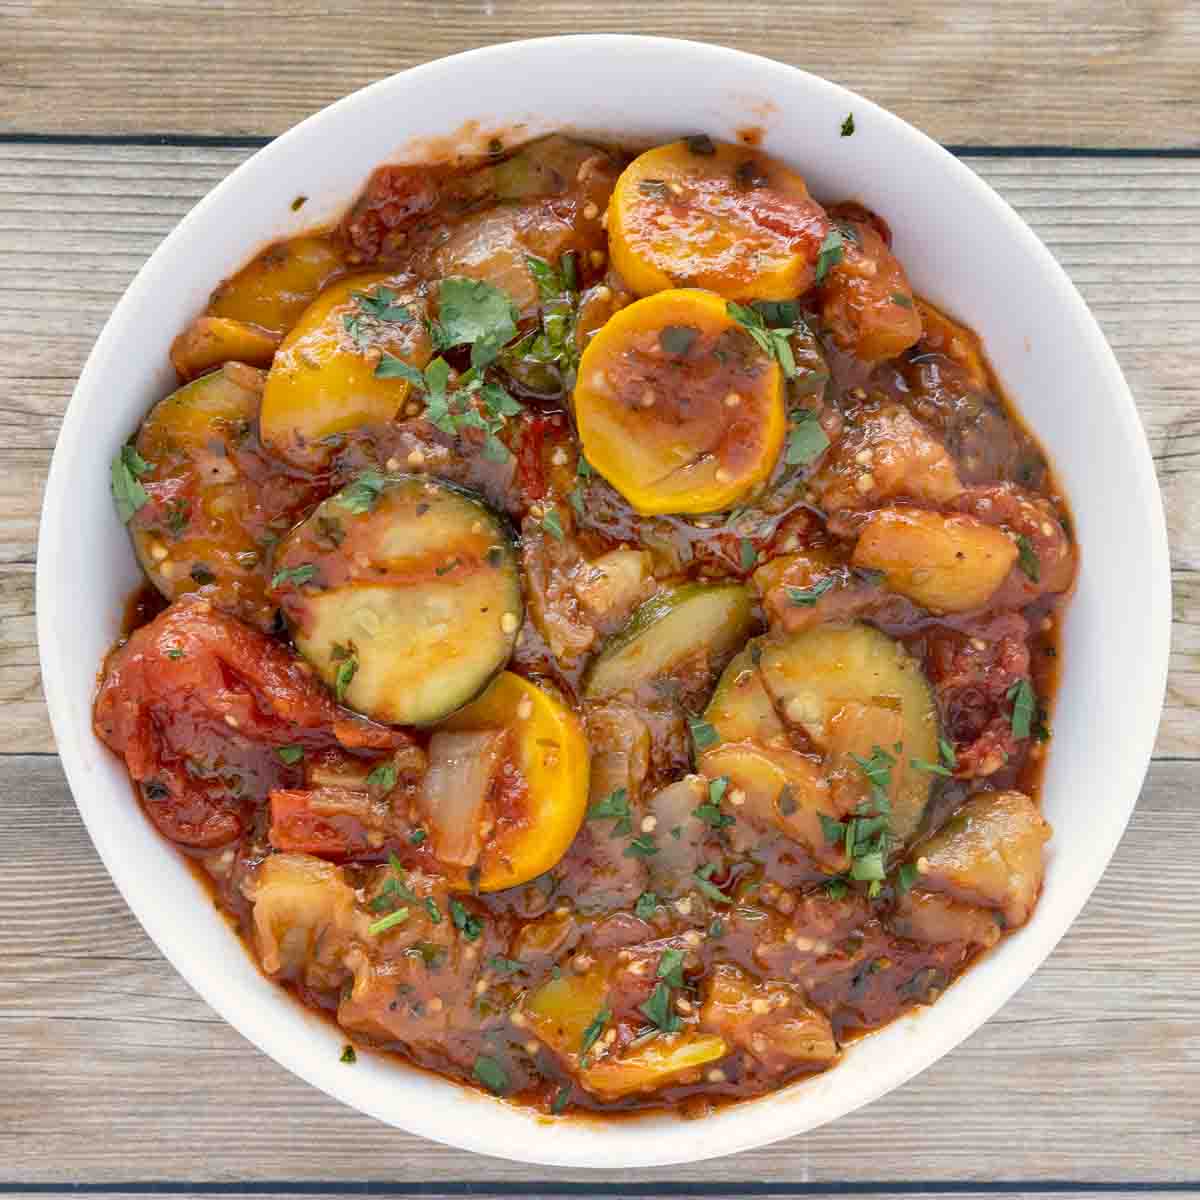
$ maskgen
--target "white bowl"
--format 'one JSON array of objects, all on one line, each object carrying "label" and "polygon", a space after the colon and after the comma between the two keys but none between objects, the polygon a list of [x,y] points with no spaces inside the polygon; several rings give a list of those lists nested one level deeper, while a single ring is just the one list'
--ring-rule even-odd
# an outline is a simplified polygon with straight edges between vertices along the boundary
[{"label": "white bowl", "polygon": [[[115,310],[89,358],[65,418],[47,485],[38,556],[38,630],[45,691],[63,765],[82,816],[111,875],[151,937],[197,992],[244,1035],[293,1072],[353,1107],[399,1127],[461,1148],[544,1165],[645,1167],[732,1153],[814,1128],[890,1091],[942,1056],[994,1013],[1036,969],[1081,909],[1112,855],[1136,801],[1152,748],[1165,686],[1171,592],[1164,521],[1148,448],[1132,399],[1108,345],[1072,284],[1033,232],[971,170],[905,122],[838,86],[773,61],[694,42],[619,36],[582,36],[504,44],[427,64],[368,87],[313,116],[257,153],[204,198],[149,259]],[[108,496],[108,463],[151,406],[174,382],[166,353],[172,337],[201,309],[212,287],[270,240],[340,214],[375,168],[475,119],[486,129],[524,123],[527,135],[562,127],[653,140],[699,131],[730,140],[746,125],[764,127],[766,149],[800,168],[819,199],[857,198],[886,216],[914,286],[979,331],[1003,383],[1050,453],[1073,507],[1082,565],[1065,632],[1063,675],[1043,802],[1054,829],[1044,893],[1033,920],[972,969],[934,1005],[854,1045],[841,1065],[824,1075],[696,1122],[665,1115],[615,1123],[545,1119],[367,1053],[351,1068],[338,1061],[343,1038],[262,977],[173,850],[156,834],[133,801],[124,768],[93,736],[90,713],[98,663],[118,634],[124,600],[141,576]],[[842,138],[840,124],[852,110],[858,132]],[[300,193],[310,198],[299,215],[289,207]]]}]

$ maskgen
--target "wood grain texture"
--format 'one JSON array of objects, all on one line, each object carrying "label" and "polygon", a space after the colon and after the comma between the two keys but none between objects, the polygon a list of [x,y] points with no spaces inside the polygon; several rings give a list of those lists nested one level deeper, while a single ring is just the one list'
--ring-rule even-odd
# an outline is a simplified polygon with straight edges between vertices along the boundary
[{"label": "wood grain texture", "polygon": [[[0,383],[0,751],[48,751],[54,747],[40,702],[33,636],[31,576],[41,495],[53,443],[70,391],[102,323],[137,269],[189,207],[250,152],[233,149],[0,145],[0,356],[7,366]],[[1200,328],[1200,241],[1194,229],[1200,205],[1200,160],[1094,161],[1012,157],[972,160],[972,166],[1018,209],[1060,258],[1104,327],[1134,391],[1157,463],[1167,509],[1175,572],[1175,624],[1169,692],[1158,743],[1159,755],[1200,755],[1200,362],[1195,351],[1196,328]],[[48,197],[57,215],[52,223],[44,218]]]},{"label": "wood grain texture", "polygon": [[942,141],[979,144],[1066,144],[1092,146],[1195,146],[1200,136],[1194,114],[1200,95],[1200,8],[1191,0],[1099,0],[1060,6],[1032,0],[960,5],[910,0],[880,6],[860,0],[814,0],[801,6],[754,0],[725,5],[699,0],[665,4],[618,0],[599,7],[580,0],[444,0],[348,0],[335,7],[291,0],[234,0],[198,4],[193,0],[1,0],[0,129],[47,132],[275,134],[345,93],[403,68],[476,46],[567,32],[619,32],[683,36],[760,53],[830,78],[880,102]]},{"label": "wood grain texture", "polygon": [[[148,941],[110,882],[81,826],[54,758],[0,758],[5,817],[0,829],[0,1132],[0,1181],[273,1179],[526,1182],[534,1195],[541,1180],[618,1183],[624,1176],[530,1168],[448,1150],[377,1124],[310,1089],[248,1045],[198,999]],[[1133,822],[1097,893],[1052,957],[1000,1014],[954,1052],[898,1092],[830,1126],[757,1152],[702,1165],[639,1173],[636,1181],[777,1182],[794,1185],[843,1180],[1013,1181],[1022,1179],[1183,1181],[1200,1179],[1200,993],[1195,986],[1196,919],[1190,897],[1200,853],[1200,818],[1195,803],[1200,763],[1162,763],[1153,767]]]}]

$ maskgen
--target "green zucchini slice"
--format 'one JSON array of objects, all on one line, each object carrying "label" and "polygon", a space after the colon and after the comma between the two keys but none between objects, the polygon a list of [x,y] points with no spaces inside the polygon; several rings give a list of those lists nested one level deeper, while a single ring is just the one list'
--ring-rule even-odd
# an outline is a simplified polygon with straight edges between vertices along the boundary
[{"label": "green zucchini slice", "polygon": [[693,663],[706,670],[714,668],[748,635],[752,619],[751,599],[746,588],[739,584],[687,584],[658,593],[636,609],[623,629],[609,639],[590,668],[584,688],[587,699],[605,699],[668,676]]},{"label": "green zucchini slice", "polygon": [[928,801],[933,778],[930,772],[913,766],[911,762],[937,763],[939,724],[933,693],[919,663],[898,642],[871,626],[856,624],[824,624],[791,636],[763,641],[758,667],[767,692],[788,725],[801,729],[836,770],[839,758],[846,769],[862,771],[859,760],[870,759],[877,749],[893,761],[890,769],[891,833],[902,844],[916,832]]},{"label": "green zucchini slice", "polygon": [[415,476],[385,476],[369,473],[323,503],[278,546],[271,588],[290,624],[297,647],[343,703],[379,721],[404,725],[432,724],[475,698],[510,659],[524,613],[515,547],[507,524],[476,495],[444,482]]}]

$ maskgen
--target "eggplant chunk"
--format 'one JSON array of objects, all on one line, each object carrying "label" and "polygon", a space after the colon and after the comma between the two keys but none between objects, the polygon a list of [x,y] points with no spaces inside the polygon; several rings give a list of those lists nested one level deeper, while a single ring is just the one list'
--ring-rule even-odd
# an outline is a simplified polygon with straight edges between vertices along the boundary
[{"label": "eggplant chunk", "polygon": [[659,593],[641,605],[633,614],[626,626],[607,642],[590,669],[586,681],[587,699],[605,699],[623,692],[636,692],[641,685],[682,674],[692,677],[698,670],[708,681],[715,667],[744,639],[752,619],[748,590],[739,584],[688,584]]},{"label": "eggplant chunk", "polygon": [[1051,828],[1030,798],[1019,791],[977,793],[969,799],[941,830],[915,848],[914,857],[918,872],[915,891],[941,893],[960,903],[994,911],[1009,929],[1024,924],[1034,907],[1043,880],[1043,845],[1051,837]]},{"label": "eggplant chunk", "polygon": [[292,628],[297,646],[342,702],[383,722],[405,725],[432,724],[472,700],[508,662],[522,621],[522,599],[514,544],[505,523],[477,497],[446,483],[418,477],[367,474],[323,503],[277,547],[272,590]]}]

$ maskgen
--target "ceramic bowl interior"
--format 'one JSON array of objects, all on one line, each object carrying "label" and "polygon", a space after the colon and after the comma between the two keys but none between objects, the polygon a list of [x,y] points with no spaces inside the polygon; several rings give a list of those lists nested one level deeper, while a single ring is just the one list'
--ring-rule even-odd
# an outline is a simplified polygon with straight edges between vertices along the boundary
[{"label": "ceramic bowl interior", "polygon": [[[148,933],[195,990],[250,1040],[311,1084],[385,1122],[466,1149],[542,1164],[628,1168],[700,1160],[803,1132],[875,1099],[926,1067],[983,1023],[1027,979],[1065,931],[1101,876],[1132,811],[1151,751],[1164,690],[1169,627],[1169,578],[1162,512],[1146,440],[1114,357],[1072,284],[1033,233],[969,168],[902,121],[850,92],[790,67],[725,49],[669,39],[587,36],[506,44],[435,62],[380,82],[327,108],[260,151],[201,201],[147,262],[112,315],[89,360],[67,412],[48,483],[39,545],[37,605],[45,691],[62,760],[81,814],[108,869]],[[819,199],[858,199],[886,216],[915,287],[980,332],[999,376],[1052,456],[1073,507],[1083,569],[1065,630],[1064,671],[1044,794],[1044,810],[1055,827],[1044,894],[1033,920],[951,988],[937,1003],[856,1044],[837,1069],[760,1100],[730,1107],[700,1122],[663,1115],[612,1124],[581,1120],[553,1122],[368,1053],[351,1070],[337,1061],[343,1039],[262,977],[173,850],[159,838],[133,802],[123,767],[94,738],[89,717],[98,664],[118,633],[124,601],[140,578],[128,540],[108,500],[108,463],[155,400],[175,383],[166,356],[171,339],[202,307],[212,287],[270,240],[337,217],[376,166],[515,127],[525,136],[564,127],[649,142],[703,130],[723,140],[759,128],[765,149],[799,167]],[[857,133],[840,137],[841,121],[852,110]],[[302,193],[310,198],[298,215],[290,205]]]}]

